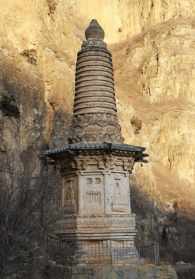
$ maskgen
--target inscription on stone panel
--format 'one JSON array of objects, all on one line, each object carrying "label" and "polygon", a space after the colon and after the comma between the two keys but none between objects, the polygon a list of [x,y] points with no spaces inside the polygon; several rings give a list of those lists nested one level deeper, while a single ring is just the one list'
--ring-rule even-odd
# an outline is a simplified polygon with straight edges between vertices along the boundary
[{"label": "inscription on stone panel", "polygon": [[101,178],[99,177],[95,177],[95,184],[101,184]]},{"label": "inscription on stone panel", "polygon": [[87,192],[86,193],[87,197],[87,201],[92,203],[94,202],[97,203],[95,202],[100,203],[101,203],[101,192],[89,191]]},{"label": "inscription on stone panel", "polygon": [[88,185],[92,185],[93,181],[93,178],[89,177],[86,178],[87,182],[86,180],[87,184]]},{"label": "inscription on stone panel", "polygon": [[80,188],[82,192],[83,200],[84,200],[82,210],[83,208],[83,214],[86,215],[102,215],[104,212],[104,185],[103,176],[101,175],[95,175],[91,176],[82,176],[82,184]]}]

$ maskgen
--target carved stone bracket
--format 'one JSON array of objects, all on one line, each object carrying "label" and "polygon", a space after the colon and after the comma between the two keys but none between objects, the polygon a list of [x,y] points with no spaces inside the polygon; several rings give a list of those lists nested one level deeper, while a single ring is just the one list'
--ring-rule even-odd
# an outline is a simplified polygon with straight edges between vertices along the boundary
[{"label": "carved stone bracket", "polygon": [[72,156],[65,158],[62,164],[61,165],[61,171],[62,173],[66,172],[75,171],[86,171],[95,169],[96,170],[107,170],[126,171],[131,172],[133,168],[134,164],[134,158],[128,158],[120,156],[110,155],[105,154],[101,155],[97,155],[95,154],[93,155],[86,155]]}]

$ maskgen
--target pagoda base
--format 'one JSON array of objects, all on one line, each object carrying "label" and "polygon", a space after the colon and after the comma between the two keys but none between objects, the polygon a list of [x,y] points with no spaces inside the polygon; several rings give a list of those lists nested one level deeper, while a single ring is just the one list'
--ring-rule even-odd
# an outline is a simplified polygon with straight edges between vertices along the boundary
[{"label": "pagoda base", "polygon": [[177,275],[173,267],[166,265],[161,265],[157,266],[152,264],[142,264],[138,263],[136,264],[127,265],[119,266],[106,265],[96,266],[75,266],[66,270],[64,278],[73,279],[106,279],[110,278],[119,279],[155,279],[159,278],[168,279],[177,279]]},{"label": "pagoda base", "polygon": [[138,155],[142,150],[126,145],[121,145],[104,143],[102,144],[69,144],[65,146],[63,150],[55,151],[49,155],[55,157],[62,177],[61,200],[59,202],[64,216],[56,227],[56,234],[60,241],[60,245],[64,245],[64,251],[67,256],[67,262],[73,266],[91,266],[110,265],[114,266],[127,265],[134,263],[138,261],[138,254],[134,242],[136,234],[135,217],[131,210],[130,189],[130,178],[135,161],[139,159]]},{"label": "pagoda base", "polygon": [[135,224],[135,218],[134,214],[122,217],[109,217],[77,218],[73,221],[71,218],[63,221],[59,224],[59,230],[57,234],[60,245],[65,256],[65,261],[71,266],[101,266],[105,265],[112,266],[122,266],[137,263],[139,260],[138,253],[134,243],[136,233]]},{"label": "pagoda base", "polygon": [[124,240],[104,240],[102,241],[86,241],[82,243],[83,247],[82,246],[81,250],[83,253],[81,259],[80,257],[81,262],[86,263],[86,262],[90,264],[106,264],[104,263],[115,265],[122,265],[134,262],[138,260],[138,254],[133,242],[132,241]]},{"label": "pagoda base", "polygon": [[[70,264],[70,259],[72,259],[71,265],[85,266],[86,265],[116,265],[116,266],[132,264],[138,261],[138,253],[134,245],[134,242],[130,240],[113,240],[108,239],[106,240],[80,240],[64,241],[60,242],[64,244],[64,251],[69,251],[68,259]],[[69,248],[72,247],[72,251],[71,248]]]},{"label": "pagoda base", "polygon": [[86,217],[76,217],[70,216],[65,220],[61,221],[58,225],[58,232],[57,234],[64,251],[69,251],[68,255],[69,259],[71,254],[72,264],[90,264],[100,265],[105,264],[118,265],[122,265],[135,262],[138,260],[138,254],[134,242],[136,234],[135,223],[135,215],[131,213],[123,216],[118,216]]}]

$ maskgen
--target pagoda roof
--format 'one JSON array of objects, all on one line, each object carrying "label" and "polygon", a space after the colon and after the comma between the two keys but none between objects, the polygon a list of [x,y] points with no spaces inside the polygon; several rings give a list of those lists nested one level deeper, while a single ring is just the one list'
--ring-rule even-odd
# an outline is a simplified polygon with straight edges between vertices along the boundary
[{"label": "pagoda roof", "polygon": [[143,147],[125,144],[117,144],[105,142],[103,143],[80,143],[66,144],[62,147],[60,148],[50,149],[44,152],[44,155],[51,158],[56,159],[60,157],[63,157],[67,155],[88,154],[100,154],[104,153],[108,154],[109,153],[114,155],[134,157],[136,162],[148,162],[144,159],[149,155],[145,153],[144,154],[145,148]]}]

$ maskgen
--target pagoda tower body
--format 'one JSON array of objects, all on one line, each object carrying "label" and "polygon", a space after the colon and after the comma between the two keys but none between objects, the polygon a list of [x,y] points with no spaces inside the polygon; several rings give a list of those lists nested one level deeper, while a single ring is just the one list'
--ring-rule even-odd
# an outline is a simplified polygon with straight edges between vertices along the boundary
[{"label": "pagoda tower body", "polygon": [[61,206],[64,211],[64,218],[60,223],[57,233],[63,242],[71,244],[74,248],[72,252],[74,258],[78,264],[100,264],[113,263],[119,264],[129,263],[137,259],[137,251],[134,244],[136,234],[135,217],[131,210],[130,193],[130,178],[135,162],[144,161],[144,152],[145,148],[123,144],[123,139],[121,135],[121,129],[118,121],[115,97],[112,61],[112,57],[104,41],[104,32],[96,20],[92,20],[85,33],[87,39],[83,43],[81,49],[78,53],[76,67],[74,107],[70,142],[60,149],[48,150],[45,154],[59,166],[63,181],[61,196]]}]

